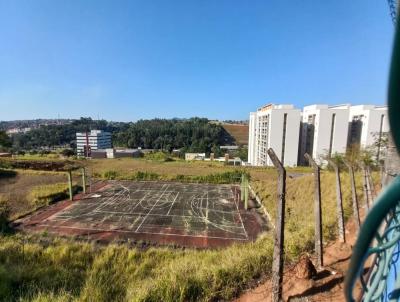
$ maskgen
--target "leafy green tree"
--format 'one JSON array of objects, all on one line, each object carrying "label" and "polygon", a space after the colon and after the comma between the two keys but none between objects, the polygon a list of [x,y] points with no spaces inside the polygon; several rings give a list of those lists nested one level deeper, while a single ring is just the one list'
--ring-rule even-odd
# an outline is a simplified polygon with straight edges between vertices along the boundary
[{"label": "leafy green tree", "polygon": [[12,144],[12,142],[10,138],[6,133],[5,131],[0,131],[0,151],[7,151],[11,148]]},{"label": "leafy green tree", "polygon": [[217,146],[233,142],[233,138],[229,136],[222,126],[214,123],[210,123],[208,119],[201,118],[179,119],[163,119],[141,120],[134,123],[122,123],[108,122],[103,120],[97,121],[87,118],[83,118],[64,125],[55,125],[43,126],[25,133],[13,136],[13,147],[17,150],[31,150],[38,149],[42,147],[50,147],[61,146],[74,149],[75,147],[76,132],[82,132],[97,129],[112,132],[113,146],[135,148],[139,147],[147,149],[158,149],[166,152],[170,152],[174,149],[181,149],[187,152],[210,152],[213,146]]}]

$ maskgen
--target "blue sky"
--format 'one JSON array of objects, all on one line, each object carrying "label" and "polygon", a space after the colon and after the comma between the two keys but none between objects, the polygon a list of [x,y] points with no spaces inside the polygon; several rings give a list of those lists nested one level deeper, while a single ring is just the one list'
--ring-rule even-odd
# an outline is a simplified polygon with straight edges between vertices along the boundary
[{"label": "blue sky", "polygon": [[314,103],[362,103],[383,104],[386,100],[386,86],[393,31],[386,0],[287,1],[191,0],[159,0],[101,1],[97,0],[41,1],[0,0],[0,120],[40,118],[75,118],[86,116],[125,121],[157,117],[183,117],[200,116],[215,119],[247,119],[249,112],[266,103],[292,103],[299,107]]}]

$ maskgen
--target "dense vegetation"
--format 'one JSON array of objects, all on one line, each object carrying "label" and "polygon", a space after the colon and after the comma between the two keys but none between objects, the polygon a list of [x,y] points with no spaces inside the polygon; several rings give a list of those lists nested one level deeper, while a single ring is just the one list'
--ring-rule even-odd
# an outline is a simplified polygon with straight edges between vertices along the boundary
[{"label": "dense vegetation", "polygon": [[164,119],[145,120],[141,120],[135,123],[130,124],[129,128],[116,134],[114,140],[114,144],[129,147],[140,147],[148,149],[158,149],[171,152],[174,148],[181,148],[185,151],[200,152],[212,152],[219,153],[218,146],[223,144],[232,142],[229,136],[223,128],[219,125],[213,124],[204,118],[192,118],[190,119],[172,119],[168,120]]},{"label": "dense vegetation", "polygon": [[122,131],[129,126],[127,123],[114,122],[110,122],[103,120],[93,120],[90,118],[80,118],[82,119],[72,121],[71,123],[60,125],[48,125],[37,128],[25,133],[16,134],[12,136],[13,142],[13,148],[16,150],[27,150],[45,147],[57,147],[61,146],[66,147],[75,147],[76,132],[89,131],[92,129],[98,129],[108,131],[113,133],[115,132]]},{"label": "dense vegetation", "polygon": [[224,144],[231,143],[234,141],[220,125],[209,123],[209,120],[202,118],[178,119],[164,119],[140,120],[134,123],[110,122],[103,120],[93,120],[89,118],[82,118],[66,124],[60,125],[52,125],[42,126],[25,133],[16,134],[12,137],[14,150],[28,150],[46,147],[58,147],[60,146],[74,148],[75,144],[76,132],[88,131],[92,129],[97,129],[107,131],[113,133],[113,142],[114,146],[134,148],[141,147],[147,149],[158,149],[170,152],[174,149],[182,149],[183,152],[191,151],[196,152],[214,152],[220,155],[221,153],[218,146]]},{"label": "dense vegetation", "polygon": [[4,131],[0,131],[0,151],[6,151],[10,148],[12,144],[11,140],[8,136]]}]

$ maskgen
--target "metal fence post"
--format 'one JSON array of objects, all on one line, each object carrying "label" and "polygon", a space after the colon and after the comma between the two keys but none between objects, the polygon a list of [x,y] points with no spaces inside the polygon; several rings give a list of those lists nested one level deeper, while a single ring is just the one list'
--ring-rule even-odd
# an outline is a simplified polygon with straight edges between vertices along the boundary
[{"label": "metal fence post", "polygon": [[286,171],[281,162],[280,162],[272,148],[269,148],[267,152],[273,163],[278,172],[277,197],[277,213],[275,226],[274,241],[273,263],[272,266],[272,302],[278,302],[282,300],[282,293],[283,271],[284,239],[285,198],[286,190]]},{"label": "metal fence post", "polygon": [[338,227],[339,237],[340,241],[345,242],[346,242],[345,235],[344,216],[343,213],[343,209],[342,192],[341,187],[340,170],[338,165],[333,161],[329,159],[328,161],[330,165],[334,168],[336,177],[336,188],[337,208],[337,215]]},{"label": "metal fence post", "polygon": [[315,226],[315,250],[317,257],[317,267],[320,268],[323,266],[323,253],[322,230],[322,226],[321,203],[321,198],[320,175],[320,168],[318,165],[310,155],[306,153],[304,156],[308,160],[309,164],[313,167],[314,171],[314,204]]}]

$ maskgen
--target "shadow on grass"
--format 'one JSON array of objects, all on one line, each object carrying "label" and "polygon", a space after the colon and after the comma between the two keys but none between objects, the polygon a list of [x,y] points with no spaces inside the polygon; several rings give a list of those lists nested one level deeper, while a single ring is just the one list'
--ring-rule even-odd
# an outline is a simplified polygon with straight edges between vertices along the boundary
[{"label": "shadow on grass", "polygon": [[5,178],[12,178],[17,176],[17,172],[10,170],[4,170],[0,169],[0,179]]}]

